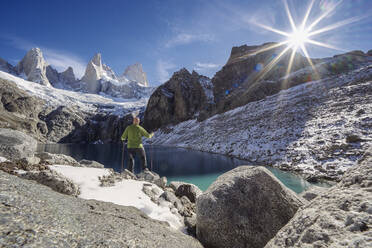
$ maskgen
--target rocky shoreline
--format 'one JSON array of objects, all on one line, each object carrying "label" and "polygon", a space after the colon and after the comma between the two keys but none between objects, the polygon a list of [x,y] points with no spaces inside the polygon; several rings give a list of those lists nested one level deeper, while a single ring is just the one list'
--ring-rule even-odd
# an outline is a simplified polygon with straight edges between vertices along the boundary
[{"label": "rocky shoreline", "polygon": [[112,170],[97,179],[101,188],[114,188],[124,182],[137,182],[142,184],[141,190],[154,204],[166,208],[183,223],[189,235],[173,228],[166,222],[153,219],[140,210],[107,202],[83,199],[79,197],[84,189],[53,168],[57,164],[64,164],[71,168],[105,170],[101,164],[87,160],[77,161],[67,155],[43,153],[34,153],[37,145],[16,131],[0,129],[3,141],[0,145],[0,157],[6,157],[0,160],[0,184],[2,191],[0,198],[0,246],[61,247],[69,246],[110,247],[277,247],[366,247],[372,245],[371,233],[372,221],[372,150],[367,151],[361,159],[345,173],[338,184],[328,189],[319,190],[315,187],[300,195],[295,194],[284,186],[266,168],[241,166],[222,175],[203,193],[195,185],[179,182],[167,183],[167,179],[149,171],[135,175],[128,171],[117,173]]}]

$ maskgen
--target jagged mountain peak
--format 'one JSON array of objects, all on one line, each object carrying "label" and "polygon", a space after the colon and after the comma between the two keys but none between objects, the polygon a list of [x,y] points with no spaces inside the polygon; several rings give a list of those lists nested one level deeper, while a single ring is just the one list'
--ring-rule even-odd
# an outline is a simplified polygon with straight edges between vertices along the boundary
[{"label": "jagged mountain peak", "polygon": [[51,85],[46,75],[46,71],[47,65],[43,56],[41,49],[37,47],[35,47],[28,51],[24,57],[18,64],[16,68],[18,74],[24,74],[27,78],[30,82],[31,81],[47,86],[51,86]]},{"label": "jagged mountain peak", "polygon": [[101,53],[96,53],[91,60],[91,62],[97,66],[102,66]]}]

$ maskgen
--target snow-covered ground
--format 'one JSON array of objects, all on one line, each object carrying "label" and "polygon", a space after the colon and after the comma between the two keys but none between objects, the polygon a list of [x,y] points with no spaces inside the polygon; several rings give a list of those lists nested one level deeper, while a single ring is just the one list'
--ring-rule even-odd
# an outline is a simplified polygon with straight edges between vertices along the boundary
[{"label": "snow-covered ground", "polygon": [[116,98],[105,95],[90,94],[79,92],[77,92],[49,87],[25,80],[21,78],[2,71],[0,71],[0,78],[14,82],[20,88],[26,91],[27,93],[45,100],[48,105],[55,106],[75,106],[78,110],[88,112],[94,112],[103,111],[121,116],[146,106],[148,98],[134,99],[128,99]]},{"label": "snow-covered ground", "polygon": [[0,156],[0,163],[7,161],[7,159],[3,157]]},{"label": "snow-covered ground", "polygon": [[[120,205],[127,206],[132,206],[137,208],[142,211],[150,217],[161,221],[165,221],[169,223],[171,227],[182,230],[183,226],[178,217],[170,211],[169,207],[158,205],[151,201],[150,197],[145,194],[142,190],[145,183],[149,184],[151,183],[132,180],[124,180],[115,184],[115,186],[107,187],[101,187],[100,182],[98,178],[110,174],[108,169],[77,167],[62,165],[51,165],[49,168],[63,175],[71,180],[80,187],[80,193],[79,197],[85,199],[93,199],[101,201],[110,202]],[[159,195],[164,191],[155,185],[151,185],[158,188]]]},{"label": "snow-covered ground", "polygon": [[[304,84],[285,90],[259,101],[250,103],[222,114],[216,115],[204,121],[190,120],[157,131],[153,139],[154,144],[170,145],[229,155],[249,160],[253,164],[264,164],[325,178],[338,180],[345,170],[351,166],[371,144],[372,138],[372,64],[341,76],[329,78]],[[349,144],[344,140],[350,134],[356,135],[364,141]]]}]

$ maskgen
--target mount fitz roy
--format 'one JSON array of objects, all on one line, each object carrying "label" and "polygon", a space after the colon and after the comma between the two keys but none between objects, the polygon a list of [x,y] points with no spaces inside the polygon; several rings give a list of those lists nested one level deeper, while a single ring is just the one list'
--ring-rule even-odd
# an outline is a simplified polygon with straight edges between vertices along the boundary
[{"label": "mount fitz roy", "polygon": [[0,70],[21,77],[25,79],[45,86],[87,93],[98,94],[103,94],[114,97],[123,98],[138,98],[148,97],[152,90],[148,83],[146,74],[143,70],[142,65],[138,63],[128,66],[123,73],[119,76],[107,65],[102,63],[101,57],[100,53],[95,54],[87,65],[84,76],[80,80],[76,78],[72,67],[68,67],[65,71],[59,72],[50,65],[49,66],[44,58],[40,48],[32,48],[15,67],[6,61],[0,58]]}]

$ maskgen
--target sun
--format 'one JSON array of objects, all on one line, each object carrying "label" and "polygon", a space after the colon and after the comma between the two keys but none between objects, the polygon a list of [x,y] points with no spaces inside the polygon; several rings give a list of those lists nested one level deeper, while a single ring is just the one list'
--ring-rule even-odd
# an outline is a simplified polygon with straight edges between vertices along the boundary
[{"label": "sun", "polygon": [[314,40],[313,37],[317,35],[343,26],[360,20],[364,17],[355,17],[347,19],[331,24],[331,25],[314,30],[315,27],[325,18],[329,17],[334,12],[336,8],[342,1],[335,2],[334,4],[329,5],[327,9],[321,12],[321,13],[312,23],[308,24],[307,23],[314,4],[315,0],[311,0],[301,23],[297,24],[294,21],[288,6],[287,0],[283,0],[285,9],[292,29],[291,33],[280,30],[255,21],[253,24],[275,33],[279,34],[285,37],[284,41],[272,45],[255,52],[255,54],[273,49],[282,46],[286,46],[270,63],[265,66],[257,80],[258,81],[276,65],[282,56],[286,54],[291,48],[292,50],[287,69],[287,77],[291,70],[292,64],[297,51],[300,49],[315,73],[316,69],[311,59],[307,50],[306,45],[310,44],[340,51],[345,51],[329,44]]},{"label": "sun", "polygon": [[307,41],[308,41],[309,35],[307,31],[302,29],[298,29],[291,33],[288,38],[289,44],[292,48],[292,49],[296,50],[300,47],[304,46]]}]

